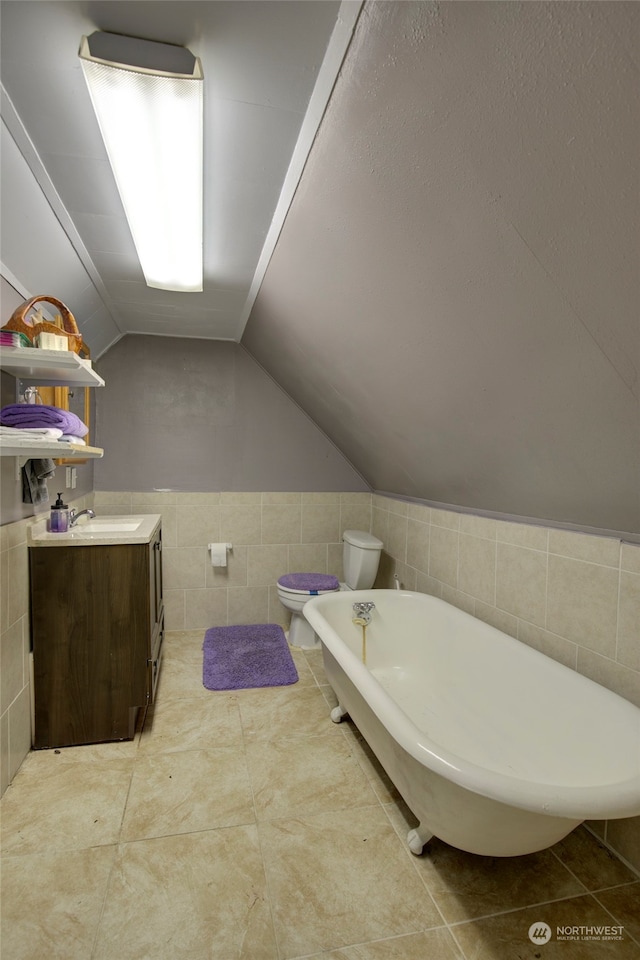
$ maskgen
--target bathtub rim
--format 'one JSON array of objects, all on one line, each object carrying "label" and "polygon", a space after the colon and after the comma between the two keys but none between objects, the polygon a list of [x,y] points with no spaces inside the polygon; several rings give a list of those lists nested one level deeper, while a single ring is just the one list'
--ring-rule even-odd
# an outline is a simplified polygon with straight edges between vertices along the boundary
[{"label": "bathtub rim", "polygon": [[418,729],[323,616],[322,611],[327,605],[344,604],[358,601],[382,599],[385,595],[393,597],[395,603],[400,597],[443,604],[460,615],[495,631],[512,644],[517,644],[519,654],[538,662],[545,661],[548,669],[569,674],[587,689],[598,691],[598,696],[618,702],[620,710],[627,710],[640,727],[640,708],[614,692],[494,627],[437,597],[415,591],[384,589],[371,589],[316,597],[307,602],[303,611],[320,639],[359,690],[374,693],[374,698],[366,697],[367,701],[389,733],[404,750],[420,763],[464,788],[480,795],[530,812],[578,820],[599,819],[621,819],[640,815],[640,763],[636,774],[620,781],[578,786],[559,783],[549,783],[511,776],[473,763],[434,742]]}]

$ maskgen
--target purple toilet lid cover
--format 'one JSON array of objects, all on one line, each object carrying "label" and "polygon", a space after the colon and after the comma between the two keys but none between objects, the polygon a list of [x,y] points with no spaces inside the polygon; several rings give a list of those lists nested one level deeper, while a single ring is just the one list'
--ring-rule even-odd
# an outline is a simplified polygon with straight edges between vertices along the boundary
[{"label": "purple toilet lid cover", "polygon": [[311,593],[316,593],[320,591],[335,590],[339,588],[339,581],[336,576],[316,573],[294,573],[284,575],[279,578],[278,582],[282,587],[295,590],[307,591]]}]

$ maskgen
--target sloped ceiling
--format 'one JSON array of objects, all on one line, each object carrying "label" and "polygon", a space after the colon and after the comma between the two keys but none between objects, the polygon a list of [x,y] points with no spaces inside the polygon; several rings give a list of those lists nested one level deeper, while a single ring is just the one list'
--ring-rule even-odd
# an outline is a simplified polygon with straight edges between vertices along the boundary
[{"label": "sloped ceiling", "polygon": [[374,3],[365,5],[349,53],[245,332],[242,343],[339,446],[376,490],[462,507],[608,530],[640,532],[639,279],[639,6],[625,3]]},{"label": "sloped ceiling", "polygon": [[[82,324],[87,324],[94,349],[127,333],[240,340],[252,301],[265,242],[274,243],[285,183],[294,189],[289,170],[293,155],[301,165],[328,97],[361,4],[331,0],[226,0],[122,0],[1,0],[2,118],[14,142],[8,145],[3,177],[2,263],[26,287],[33,257],[34,235],[45,227],[30,195],[19,189],[26,173],[17,169],[13,154],[19,151],[75,250],[78,264],[58,264],[57,275],[69,282],[54,288]],[[205,80],[204,287],[203,293],[174,293],[146,287],[78,59],[79,39],[98,30],[186,46],[202,60]],[[52,244],[47,254],[53,268],[60,244]],[[37,288],[31,294],[54,293]]]},{"label": "sloped ceiling", "polygon": [[[238,339],[291,151],[346,7],[356,10],[340,41],[348,51],[241,343],[333,441],[374,489],[463,508],[640,535],[639,274],[639,94],[640,6],[628,2],[366,2],[361,4],[252,2],[2,0],[3,120],[11,115],[12,133],[3,125],[2,263],[18,276],[38,255],[39,275],[55,276],[70,293],[62,296],[104,348],[124,332]],[[221,219],[211,218],[206,301],[147,291],[137,269],[77,62],[78,37],[96,28],[188,44],[220,86],[208,94],[218,122],[227,119],[228,142],[217,127],[209,146],[226,149],[225,179],[211,166],[210,193],[218,199]],[[20,206],[29,151],[55,189],[56,203]],[[24,130],[20,148],[12,137],[15,124]],[[56,254],[64,247],[68,255],[63,271]]]}]

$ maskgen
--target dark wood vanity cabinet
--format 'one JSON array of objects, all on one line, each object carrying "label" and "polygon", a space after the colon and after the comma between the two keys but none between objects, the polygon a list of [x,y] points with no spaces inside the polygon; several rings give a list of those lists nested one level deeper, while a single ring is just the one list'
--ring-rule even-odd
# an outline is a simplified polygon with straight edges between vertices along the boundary
[{"label": "dark wood vanity cabinet", "polygon": [[35,731],[35,749],[129,739],[134,736],[138,712],[153,701],[160,669],[164,631],[162,576],[161,532],[159,527],[149,543],[30,547],[31,619],[34,671]]}]

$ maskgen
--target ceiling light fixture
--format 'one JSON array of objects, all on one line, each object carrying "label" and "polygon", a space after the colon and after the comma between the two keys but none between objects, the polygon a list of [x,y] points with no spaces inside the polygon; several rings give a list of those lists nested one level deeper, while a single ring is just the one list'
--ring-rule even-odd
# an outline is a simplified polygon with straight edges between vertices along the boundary
[{"label": "ceiling light fixture", "polygon": [[200,60],[183,47],[101,32],[82,38],[79,54],[82,67],[147,285],[164,290],[201,291],[203,282],[203,80]]}]

